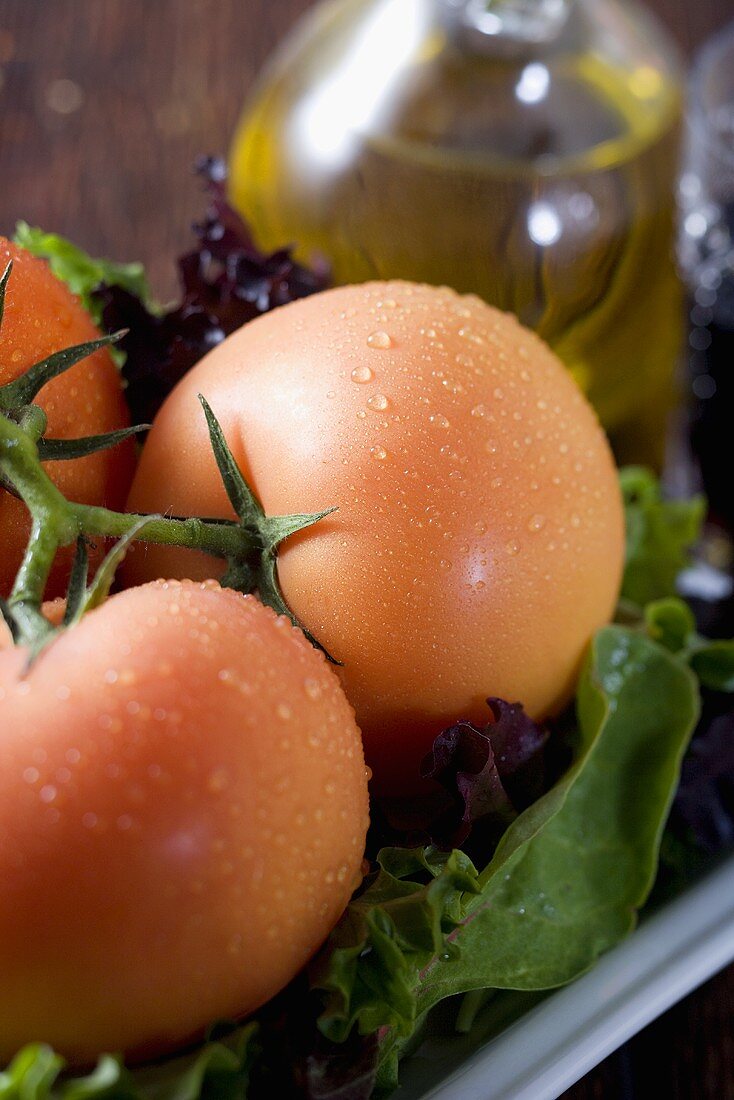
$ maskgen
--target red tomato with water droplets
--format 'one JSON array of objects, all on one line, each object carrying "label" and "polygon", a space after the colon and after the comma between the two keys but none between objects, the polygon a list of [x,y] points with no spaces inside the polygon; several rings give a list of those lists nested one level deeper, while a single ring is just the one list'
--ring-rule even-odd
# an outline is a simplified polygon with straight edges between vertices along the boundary
[{"label": "red tomato with water droplets", "polygon": [[[46,263],[0,236],[0,274],[12,259],[13,269],[6,291],[5,306],[0,332],[0,386],[14,380],[35,363],[64,348],[96,339],[101,335],[76,296],[51,271]],[[35,401],[48,415],[47,437],[62,439],[101,434],[129,426],[130,421],[119,374],[106,348],[80,362],[43,388]],[[118,508],[123,505],[134,469],[134,444],[130,440],[115,447],[80,459],[45,463],[47,471],[66,497],[77,502]],[[27,509],[21,501],[0,487],[0,595],[8,595],[27,543],[30,526]],[[47,595],[54,596],[61,594],[73,551],[66,549],[60,553],[50,578]]]},{"label": "red tomato with water droplets", "polygon": [[209,584],[159,582],[118,594],[48,646],[28,671],[26,652],[5,647],[0,653],[0,925],[0,1063],[28,1042],[46,1041],[77,1065],[93,1061],[100,1051],[125,1051],[133,1057],[149,1056],[199,1038],[214,1019],[244,1016],[277,993],[312,956],[339,917],[359,880],[368,818],[367,781],[360,737],[351,708],[329,664],[291,624],[254,599]]},{"label": "red tomato with water droplets", "polygon": [[[339,510],[284,544],[278,560],[283,592],[295,614],[343,666],[339,674],[355,708],[378,789],[399,796],[418,784],[419,764],[438,732],[462,717],[485,724],[487,695],[521,702],[534,719],[556,712],[570,699],[588,641],[614,611],[621,577],[624,543],[623,513],[614,462],[596,416],[555,354],[513,318],[452,290],[395,282],[338,288],[283,307],[243,327],[207,355],[169,396],[148,436],[128,503],[133,510],[231,516],[196,395],[203,393],[221,422],[231,448],[268,514]],[[205,577],[217,566],[210,558],[169,547],[148,547],[131,553],[125,567],[128,584],[162,575]]]}]

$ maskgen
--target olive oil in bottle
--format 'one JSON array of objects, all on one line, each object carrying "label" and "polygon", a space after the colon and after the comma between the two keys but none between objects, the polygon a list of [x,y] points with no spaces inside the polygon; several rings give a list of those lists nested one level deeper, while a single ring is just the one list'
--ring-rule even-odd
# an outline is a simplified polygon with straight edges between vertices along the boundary
[{"label": "olive oil in bottle", "polygon": [[403,277],[474,292],[536,329],[558,352],[595,405],[620,459],[660,463],[681,333],[681,295],[672,255],[681,98],[675,58],[659,26],[620,0],[327,0],[316,7],[275,56],[245,110],[230,155],[232,196],[266,247],[295,241],[303,258],[317,251],[330,261],[336,282]]}]

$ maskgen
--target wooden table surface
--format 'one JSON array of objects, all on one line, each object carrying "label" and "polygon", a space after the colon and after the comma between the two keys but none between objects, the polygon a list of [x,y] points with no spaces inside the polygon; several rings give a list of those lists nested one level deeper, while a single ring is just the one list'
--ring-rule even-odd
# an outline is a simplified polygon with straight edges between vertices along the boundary
[{"label": "wooden table surface", "polygon": [[[189,241],[188,226],[201,210],[200,190],[189,169],[197,153],[226,150],[244,94],[273,46],[311,0],[0,0],[0,231],[9,233],[18,218],[64,233],[95,254],[145,261],[156,291],[164,296],[175,288],[172,259]],[[732,1026],[734,971],[732,967],[667,1013],[565,1094],[566,1100],[649,1100],[732,1100],[734,1096],[734,1036]],[[649,0],[688,54],[708,35],[734,17],[734,0]]]}]

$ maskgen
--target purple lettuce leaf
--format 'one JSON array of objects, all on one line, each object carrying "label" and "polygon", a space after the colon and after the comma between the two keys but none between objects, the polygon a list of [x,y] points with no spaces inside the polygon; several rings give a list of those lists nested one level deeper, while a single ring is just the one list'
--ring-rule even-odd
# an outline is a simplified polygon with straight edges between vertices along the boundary
[{"label": "purple lettuce leaf", "polygon": [[228,203],[225,194],[226,171],[222,159],[207,157],[197,162],[197,171],[205,179],[209,202],[203,221],[193,226],[198,245],[178,259],[181,301],[161,310],[120,285],[101,284],[92,295],[101,307],[103,324],[108,331],[130,330],[118,346],[125,356],[123,375],[128,383],[127,394],[134,422],[150,422],[171,389],[205,354],[242,325],[279,306],[322,290],[328,285],[328,270],[323,264],[312,270],[294,261],[289,247],[265,254],[255,244],[247,224]]},{"label": "purple lettuce leaf", "polygon": [[443,850],[460,847],[486,861],[500,836],[517,814],[538,798],[546,787],[547,770],[545,752],[549,736],[548,728],[537,724],[528,717],[519,703],[512,704],[492,697],[488,701],[492,719],[481,728],[463,719],[439,734],[421,766],[422,778],[433,781],[434,791],[411,801],[382,800],[373,806],[372,848],[387,844],[410,847],[429,843]]},{"label": "purple lettuce leaf", "polygon": [[258,1040],[262,1055],[253,1067],[248,1092],[248,1100],[267,1100],[276,1095],[302,1100],[367,1100],[372,1095],[378,1070],[379,1034],[362,1036],[356,1030],[343,1042],[332,1041],[318,1029],[317,1020],[323,1009],[322,998],[310,990],[302,973],[281,993],[265,1006],[258,1015]]}]

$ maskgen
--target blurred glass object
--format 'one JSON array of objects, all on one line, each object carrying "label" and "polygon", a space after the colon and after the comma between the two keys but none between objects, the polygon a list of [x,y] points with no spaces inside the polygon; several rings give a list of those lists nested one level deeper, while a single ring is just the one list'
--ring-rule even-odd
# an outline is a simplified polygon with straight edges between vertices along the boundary
[{"label": "blurred glass object", "polygon": [[698,459],[704,489],[709,497],[713,518],[734,529],[734,432],[731,425],[734,412],[734,23],[705,46],[697,58],[691,78],[686,133],[686,164],[681,180],[681,217],[680,256],[690,295],[690,370],[691,445]]},{"label": "blurred glass object", "polygon": [[315,251],[327,256],[339,283],[398,277],[450,285],[514,312],[553,346],[593,401],[621,459],[661,463],[667,415],[674,399],[672,378],[682,336],[681,291],[673,260],[674,214],[681,114],[681,89],[677,58],[663,30],[641,9],[621,0],[321,0],[276,53],[245,108],[231,151],[231,193],[265,247],[295,240],[304,258]]}]

